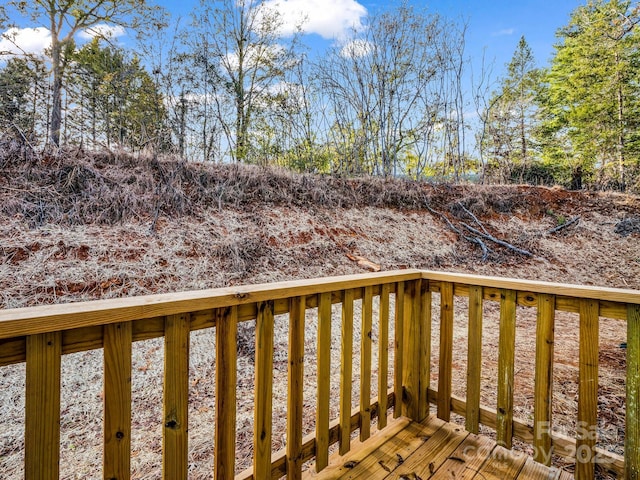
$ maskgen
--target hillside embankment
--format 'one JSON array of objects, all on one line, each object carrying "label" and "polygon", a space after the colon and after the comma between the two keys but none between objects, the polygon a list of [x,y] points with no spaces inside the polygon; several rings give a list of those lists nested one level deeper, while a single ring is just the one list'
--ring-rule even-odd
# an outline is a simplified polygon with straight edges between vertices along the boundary
[{"label": "hillside embankment", "polygon": [[207,165],[111,153],[85,154],[76,150],[65,155],[28,159],[15,155],[0,158],[0,307],[4,308],[193,289],[400,268],[422,268],[640,289],[640,198],[629,195],[528,186],[453,185],[372,178],[347,179],[238,165]]}]

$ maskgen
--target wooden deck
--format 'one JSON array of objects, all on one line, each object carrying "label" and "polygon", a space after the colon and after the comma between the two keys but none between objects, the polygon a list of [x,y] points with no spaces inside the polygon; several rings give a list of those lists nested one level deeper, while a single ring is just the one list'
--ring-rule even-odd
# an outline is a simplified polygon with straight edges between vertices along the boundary
[{"label": "wooden deck", "polygon": [[387,479],[410,480],[446,480],[512,480],[573,480],[573,475],[553,467],[549,468],[536,462],[526,454],[505,449],[486,437],[467,432],[463,427],[445,422],[432,415],[420,424],[403,417],[394,421],[384,430],[378,432],[365,442],[357,445],[345,456],[334,457],[330,465],[320,473],[310,472],[305,475],[305,479],[353,479],[372,480]]}]

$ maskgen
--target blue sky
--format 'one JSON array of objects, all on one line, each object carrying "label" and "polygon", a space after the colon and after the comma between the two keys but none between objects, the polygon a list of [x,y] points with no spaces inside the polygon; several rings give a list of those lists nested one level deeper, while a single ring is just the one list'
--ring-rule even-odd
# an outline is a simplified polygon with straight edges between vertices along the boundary
[{"label": "blue sky", "polygon": [[[524,35],[532,48],[539,66],[545,66],[552,56],[556,30],[568,22],[571,11],[584,2],[579,0],[537,1],[500,0],[485,2],[469,0],[410,1],[416,8],[426,8],[430,12],[438,13],[448,18],[468,22],[467,41],[467,54],[473,58],[474,68],[478,70],[483,51],[487,62],[493,62],[493,76],[498,77],[504,70],[504,66],[510,59],[521,36]],[[349,0],[264,0],[268,2],[280,2],[293,18],[303,8],[308,19],[308,28],[316,33],[306,36],[304,41],[319,52],[331,44],[340,30],[364,20],[364,15],[373,14],[383,9],[391,8],[399,2],[385,2]],[[29,24],[23,18],[18,25],[33,28],[22,32],[20,40],[34,50],[47,41],[46,25]],[[198,0],[157,1],[175,16],[186,16],[198,4]],[[6,48],[6,42],[0,42],[0,51]],[[119,39],[127,43],[125,38]]]}]

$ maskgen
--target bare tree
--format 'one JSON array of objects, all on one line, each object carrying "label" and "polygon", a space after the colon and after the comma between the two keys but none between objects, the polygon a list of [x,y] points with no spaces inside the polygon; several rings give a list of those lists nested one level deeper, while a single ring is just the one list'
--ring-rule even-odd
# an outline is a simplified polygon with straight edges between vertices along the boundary
[{"label": "bare tree", "polygon": [[87,2],[80,0],[65,0],[61,1],[35,0],[28,2],[17,0],[12,0],[7,5],[23,15],[28,16],[33,20],[42,22],[49,30],[51,34],[51,43],[50,54],[53,78],[52,106],[50,116],[50,140],[55,146],[59,146],[62,121],[62,103],[64,71],[65,67],[64,56],[65,49],[73,47],[75,35],[80,31],[94,29],[93,34],[100,35],[103,30],[100,25],[114,25],[124,27],[137,27],[142,17],[149,19],[153,22],[157,22],[160,14],[160,8],[147,6],[144,0],[96,0],[92,2]]},{"label": "bare tree", "polygon": [[[331,51],[319,69],[323,89],[332,106],[333,123],[330,131],[336,141],[349,150],[340,152],[350,158],[349,173],[365,173],[385,176],[407,174],[405,166],[407,156],[416,157],[418,153],[429,151],[438,124],[455,121],[458,126],[462,121],[463,102],[461,85],[464,43],[456,34],[464,38],[464,31],[459,32],[439,16],[425,13],[405,4],[398,8],[370,18],[369,23],[362,32],[354,32],[351,38]],[[457,157],[462,157],[461,151],[464,147],[464,131],[459,128],[446,130],[458,140]],[[419,158],[411,168],[413,172],[424,167],[424,159]],[[448,145],[456,144],[452,137]]]},{"label": "bare tree", "polygon": [[235,161],[250,161],[250,132],[255,118],[265,104],[265,98],[272,94],[275,86],[284,80],[285,73],[293,64],[296,39],[282,39],[280,17],[277,11],[269,8],[257,0],[220,0],[214,3],[203,1],[195,17],[194,26],[203,49],[199,58],[206,60],[212,73],[210,80],[216,89],[213,99],[217,118],[226,137],[231,158]]}]

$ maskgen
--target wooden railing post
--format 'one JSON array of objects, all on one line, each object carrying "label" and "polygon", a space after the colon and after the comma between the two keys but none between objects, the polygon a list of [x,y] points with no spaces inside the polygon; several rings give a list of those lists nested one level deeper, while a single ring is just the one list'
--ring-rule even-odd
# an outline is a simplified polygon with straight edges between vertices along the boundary
[{"label": "wooden railing post", "polygon": [[469,286],[468,339],[467,380],[467,392],[465,425],[467,431],[477,434],[479,432],[480,410],[481,382],[482,347],[483,301],[483,288],[478,286]]},{"label": "wooden railing post", "polygon": [[291,298],[290,304],[289,344],[288,359],[288,394],[286,454],[287,458],[287,479],[298,480],[302,478],[302,436],[303,402],[304,362],[304,346],[305,311],[306,307],[305,296]]},{"label": "wooden railing post", "polygon": [[534,451],[534,460],[549,466],[551,462],[551,449],[552,445],[551,438],[552,400],[553,386],[552,381],[553,375],[554,337],[555,309],[555,295],[539,294],[537,305],[536,350],[534,390],[534,437],[533,441]]},{"label": "wooden railing post", "polygon": [[60,385],[61,363],[61,331],[26,336],[26,388],[25,411],[25,480],[57,480],[59,476],[60,430]]},{"label": "wooden railing post", "polygon": [[387,408],[388,372],[388,354],[389,332],[389,306],[390,284],[383,284],[381,288],[379,308],[379,349],[378,360],[379,364],[378,369],[378,427],[379,431],[387,426]]},{"label": "wooden railing post", "polygon": [[105,479],[114,480],[121,480],[130,478],[131,438],[131,379],[132,357],[132,322],[104,325],[104,446],[103,475]]},{"label": "wooden railing post", "polygon": [[420,420],[420,394],[421,390],[420,381],[420,369],[422,345],[421,330],[421,280],[406,282],[404,301],[404,346],[405,350],[403,380],[403,389],[406,415],[414,420]]},{"label": "wooden railing post", "polygon": [[575,476],[576,480],[582,480],[593,479],[595,474],[597,421],[598,380],[599,325],[599,302],[595,300],[583,299],[580,303],[579,354],[578,416],[576,446],[576,465]]},{"label": "wooden railing post", "polygon": [[317,373],[318,380],[317,389],[316,434],[316,471],[320,473],[328,464],[329,453],[330,403],[331,350],[331,331],[332,315],[331,292],[318,294],[318,304]]},{"label": "wooden railing post", "polygon": [[420,323],[421,327],[420,358],[420,387],[419,410],[419,420],[426,418],[429,414],[429,408],[428,391],[430,384],[431,346],[432,320],[432,296],[429,287],[429,280],[423,279],[420,285]]},{"label": "wooden railing post", "polygon": [[513,398],[514,376],[515,350],[516,312],[516,290],[502,290],[501,295],[499,338],[498,372],[497,419],[497,443],[509,449],[512,447],[513,427]]},{"label": "wooden railing post", "polygon": [[342,311],[341,373],[340,380],[340,403],[339,422],[340,426],[339,443],[339,451],[340,455],[346,454],[350,449],[351,419],[351,402],[353,351],[353,317],[354,295],[353,290],[349,289],[343,292]]},{"label": "wooden railing post", "polygon": [[626,420],[625,443],[625,480],[640,480],[640,305],[634,304],[629,304],[627,317],[627,352],[626,357],[627,365],[626,388]]},{"label": "wooden railing post", "polygon": [[404,334],[405,322],[404,318],[405,308],[404,309],[405,286],[405,282],[398,282],[396,286],[395,301],[394,335],[395,335],[394,348],[394,407],[393,418],[399,418],[403,413],[403,366],[405,353],[404,344]]},{"label": "wooden railing post", "polygon": [[163,448],[163,478],[169,480],[187,479],[188,469],[188,400],[189,378],[189,343],[190,337],[189,314],[167,316],[165,320],[164,384],[164,409]]},{"label": "wooden railing post", "polygon": [[359,427],[360,433],[360,441],[365,441],[370,437],[371,411],[371,360],[372,344],[373,288],[369,286],[364,288],[362,304],[361,350],[360,373],[360,423]]},{"label": "wooden railing post", "polygon": [[274,336],[274,305],[272,300],[258,303],[257,308],[255,351],[255,387],[254,394],[255,402],[254,435],[254,453],[253,470],[254,480],[267,480],[271,478],[271,451],[272,429],[272,399]]},{"label": "wooden railing post", "polygon": [[236,305],[225,309],[216,310],[216,408],[215,431],[214,471],[216,480],[222,480],[234,477],[235,461],[236,417],[237,350],[237,335],[238,309]]},{"label": "wooden railing post", "polygon": [[453,321],[454,317],[453,304],[453,284],[448,282],[442,282],[440,288],[440,347],[439,370],[438,386],[437,409],[437,417],[445,421],[449,421],[451,412],[452,372],[453,330]]}]

